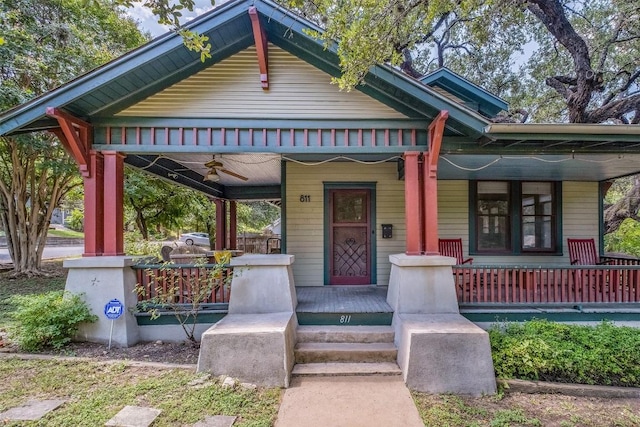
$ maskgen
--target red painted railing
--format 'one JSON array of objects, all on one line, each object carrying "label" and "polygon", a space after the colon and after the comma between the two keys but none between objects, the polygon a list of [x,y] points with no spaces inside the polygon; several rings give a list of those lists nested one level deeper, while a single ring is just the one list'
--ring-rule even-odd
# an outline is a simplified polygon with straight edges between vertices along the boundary
[{"label": "red painted railing", "polygon": [[597,303],[640,302],[640,267],[638,260],[626,259],[613,259],[613,265],[583,266],[538,266],[534,267],[524,266],[454,266],[453,271],[459,303],[503,303],[507,304],[566,303]]},{"label": "red painted railing", "polygon": [[172,296],[173,303],[192,304],[194,300],[204,304],[209,303],[229,303],[230,285],[233,272],[231,267],[218,268],[213,264],[198,265],[176,264],[153,264],[133,266],[137,276],[138,301],[146,301],[161,297]]}]

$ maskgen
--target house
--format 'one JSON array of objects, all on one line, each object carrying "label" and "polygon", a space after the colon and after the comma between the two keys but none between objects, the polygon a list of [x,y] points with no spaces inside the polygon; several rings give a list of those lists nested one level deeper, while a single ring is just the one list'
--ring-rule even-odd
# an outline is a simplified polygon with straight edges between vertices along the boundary
[{"label": "house", "polygon": [[[184,47],[179,36],[169,33],[0,116],[0,135],[37,131],[54,132],[77,161],[85,183],[85,256],[75,268],[117,283],[131,281],[123,246],[122,192],[124,164],[208,194],[216,202],[218,235],[228,235],[228,243],[218,238],[216,249],[234,249],[236,200],[280,200],[282,211],[281,253],[296,256],[267,255],[292,273],[293,282],[283,284],[286,294],[294,282],[298,289],[336,285],[373,285],[394,288],[394,265],[400,269],[414,265],[395,254],[419,258],[438,255],[438,238],[462,238],[464,251],[474,257],[474,267],[453,267],[458,283],[445,293],[463,303],[573,303],[569,298],[539,297],[542,284],[560,296],[559,287],[577,283],[576,275],[592,271],[569,266],[566,237],[592,238],[601,245],[602,193],[610,179],[640,172],[640,125],[511,124],[490,122],[490,117],[507,108],[506,103],[444,68],[417,81],[386,65],[374,66],[356,91],[343,92],[329,82],[341,72],[334,46],[326,47],[304,30],[319,28],[268,0],[239,0],[228,2],[189,23],[189,29],[209,36],[212,57],[204,61]],[[634,267],[616,267],[625,278],[622,302],[640,301]],[[451,263],[442,262],[445,273],[440,272],[443,283],[451,281]],[[288,318],[284,322],[284,341],[290,340]],[[91,288],[108,301],[110,292]],[[612,277],[608,266],[598,277]],[[123,342],[137,340],[137,332]],[[519,298],[500,299],[506,293]],[[562,271],[564,283],[554,272]],[[131,299],[123,290],[120,298]]]}]

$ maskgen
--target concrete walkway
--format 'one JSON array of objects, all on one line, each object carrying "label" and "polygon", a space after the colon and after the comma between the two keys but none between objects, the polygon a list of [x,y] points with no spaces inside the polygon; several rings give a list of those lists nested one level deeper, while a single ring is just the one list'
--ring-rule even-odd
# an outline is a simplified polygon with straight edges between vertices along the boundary
[{"label": "concrete walkway", "polygon": [[409,391],[403,382],[401,376],[355,376],[339,377],[298,377],[293,379],[290,388],[285,390],[275,427],[361,427],[392,426],[415,427],[424,427]]}]

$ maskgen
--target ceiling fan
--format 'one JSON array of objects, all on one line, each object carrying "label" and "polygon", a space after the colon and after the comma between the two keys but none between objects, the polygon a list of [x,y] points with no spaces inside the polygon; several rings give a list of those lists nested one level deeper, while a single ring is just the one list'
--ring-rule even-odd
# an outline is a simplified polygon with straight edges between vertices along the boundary
[{"label": "ceiling fan", "polygon": [[219,177],[218,172],[226,174],[234,177],[243,181],[247,181],[249,179],[244,176],[224,168],[224,164],[216,160],[214,155],[212,159],[203,165],[210,170],[204,175],[204,181],[211,181],[216,182],[220,180],[220,175]]}]

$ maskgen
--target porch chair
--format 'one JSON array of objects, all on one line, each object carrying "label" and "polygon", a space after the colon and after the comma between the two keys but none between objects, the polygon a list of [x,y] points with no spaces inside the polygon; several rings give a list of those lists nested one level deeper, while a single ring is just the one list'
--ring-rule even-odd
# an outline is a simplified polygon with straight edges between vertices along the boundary
[{"label": "porch chair", "polygon": [[462,242],[461,237],[456,239],[439,239],[439,251],[442,256],[455,257],[457,265],[462,265],[467,263],[472,264],[473,258],[464,259],[463,253]]},{"label": "porch chair", "polygon": [[588,239],[573,239],[569,238],[567,239],[570,262],[573,265],[594,265],[611,264],[610,260],[601,261],[597,253],[594,238]]},{"label": "porch chair", "polygon": [[[575,270],[573,273],[576,287],[575,291],[589,294],[582,297],[601,299],[607,283],[608,279],[617,282],[618,278],[617,272],[612,272],[608,274],[600,270],[588,270]],[[569,257],[571,265],[577,265],[594,266],[598,265],[611,264],[613,260],[601,260],[596,249],[595,241],[593,238],[589,239],[573,239],[567,238]]]},{"label": "porch chair", "polygon": [[[464,259],[462,244],[462,238],[456,239],[439,239],[439,251],[441,255],[456,258],[456,265],[472,264],[473,258]],[[470,301],[475,290],[470,288],[471,276],[470,272],[464,269],[456,269],[454,266],[453,270],[454,282],[456,285],[458,298],[462,298],[465,295],[463,299]]]}]

